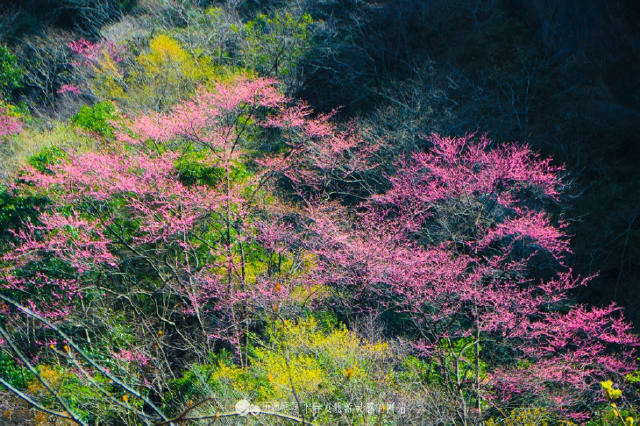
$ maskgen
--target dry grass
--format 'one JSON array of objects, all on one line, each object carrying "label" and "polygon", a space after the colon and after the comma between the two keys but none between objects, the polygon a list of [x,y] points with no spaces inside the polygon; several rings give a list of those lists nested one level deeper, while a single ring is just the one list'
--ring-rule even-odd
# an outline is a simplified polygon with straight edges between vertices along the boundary
[{"label": "dry grass", "polygon": [[35,126],[25,129],[22,133],[0,140],[0,183],[5,182],[13,176],[27,161],[30,157],[48,147],[55,146],[67,150],[72,150],[76,152],[82,152],[87,151],[95,147],[97,143],[95,139],[70,124],[55,121],[47,123],[39,128]]}]

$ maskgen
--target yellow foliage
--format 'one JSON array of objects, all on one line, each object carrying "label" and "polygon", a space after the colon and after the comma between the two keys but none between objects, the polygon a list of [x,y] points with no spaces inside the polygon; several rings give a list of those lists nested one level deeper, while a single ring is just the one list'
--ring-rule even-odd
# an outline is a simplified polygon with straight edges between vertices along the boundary
[{"label": "yellow foliage", "polygon": [[509,414],[509,416],[498,422],[492,418],[484,423],[488,426],[495,426],[502,424],[509,426],[545,426],[549,424],[549,414],[545,408],[518,408],[513,410]]},{"label": "yellow foliage", "polygon": [[125,94],[126,84],[122,74],[117,65],[113,59],[105,49],[102,58],[98,60],[98,65],[94,68],[95,76],[92,82],[92,88],[95,93],[102,98],[112,100],[122,98]]},{"label": "yellow foliage", "polygon": [[[603,390],[605,396],[608,400],[613,401],[617,400],[622,394],[622,390],[614,388],[613,389],[613,384],[611,380],[607,380],[600,383]],[[615,404],[611,405],[615,408]]]},{"label": "yellow foliage", "polygon": [[391,351],[387,343],[377,343],[361,342],[360,338],[343,326],[329,332],[322,330],[315,319],[309,318],[295,322],[287,320],[275,324],[270,334],[276,348],[270,349],[259,348],[255,350],[257,366],[268,373],[269,382],[275,387],[276,395],[284,396],[291,393],[293,387],[298,394],[316,393],[320,388],[325,393],[344,380],[345,376],[352,380],[366,378],[368,368],[374,360],[391,356]]},{"label": "yellow foliage", "polygon": [[307,302],[311,299],[321,299],[326,297],[329,295],[329,291],[328,287],[321,285],[315,284],[311,286],[304,285],[300,285],[293,288],[291,292],[291,299],[302,303]]},{"label": "yellow foliage", "polygon": [[[64,374],[57,370],[47,365],[40,365],[38,368],[38,372],[40,376],[52,389],[56,389],[61,385],[65,378]],[[46,390],[40,381],[34,378],[29,383],[27,388],[30,394],[36,395],[42,392],[46,392]]]},{"label": "yellow foliage", "polygon": [[209,57],[203,55],[197,56],[189,53],[177,41],[166,34],[160,34],[150,39],[148,49],[136,57],[127,68],[126,61],[117,64],[106,51],[95,68],[92,89],[100,98],[119,102],[125,107],[131,110],[145,109],[162,110],[192,95],[197,87],[201,85],[211,87],[215,81],[224,81],[238,74],[238,70],[216,66]]},{"label": "yellow foliage", "polygon": [[304,251],[301,256],[303,263],[303,271],[307,272],[313,270],[317,266],[318,260],[317,262],[317,257],[314,253]]},{"label": "yellow foliage", "polygon": [[189,60],[189,56],[179,43],[166,35],[160,34],[150,40],[149,44],[150,52],[139,56],[137,60],[145,69],[149,73],[156,74],[162,71],[164,67],[173,63],[178,64],[183,64]]},{"label": "yellow foliage", "polygon": [[283,396],[290,395],[292,386],[298,392],[303,394],[316,391],[324,381],[323,372],[315,358],[308,355],[292,355],[287,361],[283,360],[270,359],[266,360],[273,378],[272,384],[277,388],[277,394],[283,393]]},{"label": "yellow foliage", "polygon": [[[244,264],[244,273],[245,283],[252,284],[256,283],[258,277],[267,273],[268,266],[265,262],[258,260],[250,261],[252,260],[247,260]],[[234,264],[241,264],[241,255],[234,255]]]},{"label": "yellow foliage", "polygon": [[35,426],[39,426],[76,425],[77,423],[71,420],[65,419],[59,417],[53,416],[45,412],[41,411],[36,411],[33,418],[33,423]]},{"label": "yellow foliage", "polygon": [[322,328],[314,318],[295,321],[285,320],[271,325],[270,336],[270,344],[252,349],[248,367],[242,367],[220,363],[211,377],[214,382],[232,389],[237,395],[259,401],[287,400],[295,392],[301,400],[325,399],[348,388],[358,388],[381,379],[373,373],[379,361],[392,356],[392,351],[386,343],[372,343],[364,341],[343,326],[327,331]]},{"label": "yellow foliage", "polygon": [[34,423],[37,425],[46,425],[50,423],[51,417],[49,414],[42,411],[37,411],[34,417]]},{"label": "yellow foliage", "polygon": [[345,376],[346,374],[347,379],[351,379],[355,373],[353,368],[349,367],[345,372]]},{"label": "yellow foliage", "polygon": [[248,370],[235,365],[227,365],[223,363],[220,363],[215,371],[211,376],[211,380],[231,387],[237,394],[242,395],[253,394],[262,395],[269,391],[268,390],[262,389],[259,383],[251,379]]}]

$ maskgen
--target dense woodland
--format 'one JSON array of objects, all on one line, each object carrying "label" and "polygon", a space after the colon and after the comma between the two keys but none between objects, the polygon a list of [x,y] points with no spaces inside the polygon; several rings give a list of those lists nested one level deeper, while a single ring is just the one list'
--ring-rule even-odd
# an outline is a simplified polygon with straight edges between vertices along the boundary
[{"label": "dense woodland", "polygon": [[564,2],[509,0],[29,0],[0,2],[0,418],[2,424],[462,424],[466,425],[633,424],[640,422],[640,143],[640,14],[632,0]]}]

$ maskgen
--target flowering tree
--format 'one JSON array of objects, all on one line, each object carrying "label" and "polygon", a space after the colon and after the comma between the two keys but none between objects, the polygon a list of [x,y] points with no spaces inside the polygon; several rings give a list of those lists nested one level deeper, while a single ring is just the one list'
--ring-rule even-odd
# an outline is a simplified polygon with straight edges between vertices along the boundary
[{"label": "flowering tree", "polygon": [[[234,349],[241,364],[246,363],[245,336],[261,319],[277,310],[279,303],[300,280],[301,260],[289,208],[272,197],[277,171],[291,171],[292,153],[302,154],[304,141],[335,147],[320,156],[305,160],[310,170],[318,174],[337,164],[330,156],[340,157],[353,144],[324,117],[312,118],[309,110],[283,96],[272,79],[239,79],[217,85],[213,91],[202,89],[193,99],[179,104],[166,113],[153,113],[132,118],[116,132],[117,139],[101,153],[66,154],[47,164],[25,168],[13,188],[14,192],[46,194],[50,203],[37,219],[15,232],[16,245],[4,255],[0,287],[3,294],[17,303],[0,305],[14,339],[32,356],[47,357],[60,352],[57,347],[63,339],[50,329],[39,327],[33,331],[35,341],[21,332],[26,323],[20,305],[39,318],[69,328],[84,328],[84,344],[95,342],[92,348],[108,360],[106,365],[143,388],[161,392],[187,361],[206,360],[210,352],[225,346]],[[109,316],[125,314],[136,338],[121,345],[110,336]],[[275,153],[267,156],[256,150],[259,146]]]},{"label": "flowering tree", "polygon": [[[565,261],[570,249],[565,224],[552,216],[552,206],[559,201],[564,186],[559,176],[562,169],[535,155],[525,146],[491,147],[487,138],[446,138],[435,135],[430,138],[431,149],[400,160],[395,174],[389,177],[390,188],[386,193],[374,196],[360,205],[355,232],[339,209],[316,204],[310,206],[312,248],[321,261],[314,278],[350,299],[340,301],[365,310],[380,306],[393,313],[417,351],[432,361],[433,370],[460,402],[460,417],[464,421],[478,414],[488,405],[499,406],[525,396],[529,399],[547,397],[555,408],[580,418],[581,398],[598,398],[598,378],[617,377],[633,368],[633,349],[638,343],[615,306],[591,309],[570,305],[570,290],[589,281],[574,277]],[[492,359],[492,370],[483,359]]]}]

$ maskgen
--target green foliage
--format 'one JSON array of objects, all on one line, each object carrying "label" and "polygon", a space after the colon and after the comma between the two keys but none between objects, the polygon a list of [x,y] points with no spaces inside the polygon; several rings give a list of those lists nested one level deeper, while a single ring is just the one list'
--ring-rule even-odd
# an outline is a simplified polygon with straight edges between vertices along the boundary
[{"label": "green foliage", "polygon": [[[452,342],[448,339],[441,339],[439,346],[439,350],[447,355],[442,358],[442,364],[431,363],[429,381],[437,383],[446,378],[457,384],[474,379],[476,361],[474,339],[473,337],[465,337]],[[487,363],[478,359],[479,369],[478,373],[481,379],[486,377]],[[478,344],[477,352],[481,352],[482,348],[480,344]]]},{"label": "green foliage", "polygon": [[25,102],[9,103],[0,98],[0,107],[5,109],[7,114],[14,117],[19,117],[22,121],[28,120],[32,120],[32,118],[28,107]]},{"label": "green foliage", "polygon": [[13,89],[21,87],[22,78],[23,72],[18,63],[16,56],[12,54],[8,48],[0,44],[0,94],[9,94]]},{"label": "green foliage", "polygon": [[638,425],[637,420],[640,419],[640,413],[637,407],[631,405],[625,404],[625,406],[618,406],[618,404],[612,402],[602,406],[598,411],[598,415],[585,423],[589,426],[614,425],[620,425],[629,426]]},{"label": "green foliage", "polygon": [[40,152],[35,154],[28,159],[27,163],[35,168],[40,171],[44,171],[48,170],[48,166],[55,164],[60,160],[66,157],[66,152],[60,148],[56,146],[51,146],[43,148]]},{"label": "green foliage", "polygon": [[[82,381],[71,371],[55,365],[42,364],[37,367],[39,375],[51,388],[55,389],[58,395],[65,400],[74,413],[86,421],[93,424],[100,420],[110,423],[118,419],[122,422],[122,417],[118,416],[117,408],[107,404],[102,394],[94,387]],[[57,407],[54,398],[37,379],[33,378],[27,383],[27,390],[30,395],[39,396],[41,401],[50,407]],[[116,388],[109,385],[108,380],[99,374],[93,375],[93,380],[100,384],[106,392],[113,392],[117,394]],[[141,401],[129,400],[129,404],[137,408],[141,408]]]},{"label": "green foliage", "polygon": [[177,161],[176,168],[178,172],[180,181],[185,185],[202,184],[213,186],[220,182],[224,177],[224,169],[211,165],[205,164],[206,154],[204,151],[198,151],[190,150]]},{"label": "green foliage", "polygon": [[14,135],[0,146],[0,180],[11,179],[32,156],[40,154],[43,150],[51,148],[59,150],[71,150],[76,153],[84,152],[97,146],[95,138],[90,136],[87,132],[68,122],[49,122],[45,127],[40,120],[34,120],[34,125],[25,128],[20,134]]},{"label": "green foliage", "polygon": [[[0,370],[2,378],[18,389],[23,389],[26,385],[29,379],[33,378],[32,374],[27,370],[17,365],[13,357],[6,352],[2,351],[0,353]],[[1,385],[0,389],[4,389]]]},{"label": "green foliage", "polygon": [[37,210],[46,204],[46,198],[38,196],[17,196],[10,192],[7,188],[0,186],[0,253],[7,249],[9,243],[14,241],[13,234],[8,230],[17,230],[27,220],[35,220],[39,214]]},{"label": "green foliage", "polygon": [[635,370],[625,376],[625,381],[630,384],[633,385],[640,390],[640,370]]},{"label": "green foliage", "polygon": [[[125,311],[113,311],[100,307],[95,310],[96,321],[92,329],[91,344],[84,349],[93,359],[99,361],[105,366],[115,371],[119,366],[113,359],[111,354],[117,352],[121,349],[128,349],[134,347],[136,343],[135,331],[132,326],[131,319]],[[87,300],[92,301],[97,301],[105,297],[105,292],[95,291],[89,292],[86,296]]]},{"label": "green foliage", "polygon": [[97,133],[103,136],[111,138],[114,134],[114,128],[110,123],[111,120],[115,120],[117,117],[116,109],[112,102],[108,101],[104,101],[95,104],[92,106],[82,105],[77,113],[72,119],[73,123],[83,128]]},{"label": "green foliage", "polygon": [[210,7],[204,10],[197,8],[190,10],[188,16],[189,24],[172,28],[167,34],[179,41],[187,50],[197,55],[204,55],[209,57],[219,65],[230,66],[238,65],[238,60],[243,58],[237,58],[233,56],[239,36],[231,29],[239,27],[235,23],[239,21],[238,17],[219,7]]},{"label": "green foliage", "polygon": [[271,15],[260,13],[255,19],[248,22],[241,28],[233,29],[242,36],[244,45],[241,54],[243,59],[248,66],[257,70],[260,74],[273,76],[286,79],[296,77],[297,67],[305,56],[311,52],[314,47],[313,33],[311,29],[314,22],[313,18],[307,12],[298,17],[286,12],[276,12]]},{"label": "green foliage", "polygon": [[119,4],[121,10],[124,12],[130,11],[132,9],[136,6],[137,0],[118,0],[118,4]]},{"label": "green foliage", "polygon": [[208,397],[208,389],[215,385],[210,381],[218,365],[231,365],[231,355],[223,349],[219,354],[212,355],[210,364],[195,364],[180,377],[169,382],[169,389],[163,401],[164,407],[169,413],[174,414],[178,413],[182,407],[188,405],[188,401],[199,401]]}]

